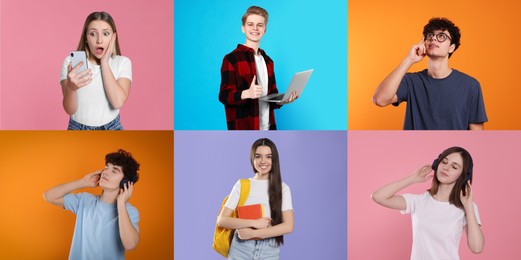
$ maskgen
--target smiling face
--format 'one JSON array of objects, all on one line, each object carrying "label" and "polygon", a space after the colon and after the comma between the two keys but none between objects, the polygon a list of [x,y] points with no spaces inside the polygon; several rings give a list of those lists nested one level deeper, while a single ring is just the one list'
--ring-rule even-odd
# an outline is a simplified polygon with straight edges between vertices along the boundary
[{"label": "smiling face", "polygon": [[272,168],[272,152],[270,147],[266,146],[259,146],[256,150],[253,157],[253,164],[256,171],[256,177],[258,177],[262,179],[266,179],[268,178]]},{"label": "smiling face", "polygon": [[436,174],[437,178],[441,184],[451,184],[456,182],[461,175],[463,170],[463,158],[460,153],[451,153],[444,158],[439,162]]},{"label": "smiling face", "polygon": [[[447,57],[448,59],[450,53],[454,52],[455,48],[455,45],[451,43],[451,38],[450,34],[447,30],[441,31],[443,30],[436,30],[426,35],[425,39],[426,53],[429,58]],[[445,40],[441,42],[437,38],[445,38]],[[436,36],[439,34],[444,34],[444,36]]]},{"label": "smiling face", "polygon": [[250,14],[246,19],[246,20],[242,27],[242,32],[245,34],[247,42],[260,43],[260,42],[264,35],[266,31],[266,22],[264,17],[256,14]]},{"label": "smiling face", "polygon": [[96,59],[101,59],[107,50],[114,33],[112,28],[107,22],[100,20],[95,20],[90,22],[87,28],[86,33],[86,41],[88,46],[89,54],[89,60],[93,62],[97,62]]},{"label": "smiling face", "polygon": [[99,186],[103,188],[103,189],[107,189],[111,190],[120,188],[120,183],[124,176],[122,167],[108,163],[105,167],[105,168],[102,172],[100,179]]}]

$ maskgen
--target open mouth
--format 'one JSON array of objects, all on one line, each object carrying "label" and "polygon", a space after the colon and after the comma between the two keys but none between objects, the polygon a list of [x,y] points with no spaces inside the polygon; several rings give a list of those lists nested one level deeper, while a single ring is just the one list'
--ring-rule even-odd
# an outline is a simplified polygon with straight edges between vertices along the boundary
[{"label": "open mouth", "polygon": [[95,51],[96,55],[100,55],[103,54],[104,50],[104,48],[102,47],[97,47]]}]

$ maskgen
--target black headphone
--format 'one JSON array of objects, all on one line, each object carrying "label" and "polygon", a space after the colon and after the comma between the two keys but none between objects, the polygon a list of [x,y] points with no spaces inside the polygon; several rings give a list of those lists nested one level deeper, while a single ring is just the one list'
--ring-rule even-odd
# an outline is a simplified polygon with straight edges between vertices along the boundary
[{"label": "black headphone", "polygon": [[437,169],[441,160],[445,159],[440,157],[448,150],[454,148],[458,148],[462,150],[468,154],[469,156],[470,161],[469,162],[469,166],[465,176],[465,178],[462,184],[462,189],[465,189],[466,185],[467,185],[468,181],[472,179],[473,167],[473,160],[469,152],[463,148],[459,147],[453,147],[446,149],[446,150],[439,154],[438,158],[435,159],[432,164],[432,169],[436,172]]},{"label": "black headphone", "polygon": [[120,183],[120,188],[123,189],[124,189],[124,184],[130,182],[135,183],[137,179],[138,174],[137,176],[137,174],[130,178],[126,178],[128,177],[124,176]]}]

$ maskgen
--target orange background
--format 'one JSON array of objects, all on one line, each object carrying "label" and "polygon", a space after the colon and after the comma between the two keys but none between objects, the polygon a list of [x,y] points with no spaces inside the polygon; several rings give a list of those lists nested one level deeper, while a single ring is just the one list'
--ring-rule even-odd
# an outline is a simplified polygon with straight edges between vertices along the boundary
[{"label": "orange background", "polygon": [[[49,131],[0,131],[0,206],[2,210],[0,217],[0,238],[1,242],[0,259],[67,259],[75,225],[75,214],[45,202],[42,195],[45,190],[62,183],[80,179],[86,174],[104,168],[104,155],[120,148],[129,151],[140,164],[140,179],[136,184],[133,194],[129,202],[138,208],[140,215],[140,242],[134,251],[127,251],[127,259],[173,259],[173,223],[174,219],[173,206],[173,135],[171,131],[155,131],[141,132],[129,131],[107,132],[95,131],[89,132]],[[101,188],[81,190],[100,195]]]},{"label": "orange background", "polygon": [[[402,129],[405,115],[405,102],[398,107],[390,105],[384,108],[378,107],[372,103],[372,95],[379,84],[406,56],[412,46],[421,40],[423,27],[431,17],[447,17],[459,27],[462,35],[461,44],[449,60],[449,65],[477,79],[481,84],[489,123],[485,123],[485,129],[521,129],[521,120],[518,120],[521,109],[518,101],[521,94],[521,84],[519,79],[521,54],[519,46],[521,44],[519,11],[521,7],[517,1],[510,0],[448,1],[416,1],[408,0],[398,1],[376,0],[371,1],[357,0],[349,0],[348,5],[348,130],[387,129]],[[427,67],[427,58],[413,66],[408,72],[420,71]]]}]

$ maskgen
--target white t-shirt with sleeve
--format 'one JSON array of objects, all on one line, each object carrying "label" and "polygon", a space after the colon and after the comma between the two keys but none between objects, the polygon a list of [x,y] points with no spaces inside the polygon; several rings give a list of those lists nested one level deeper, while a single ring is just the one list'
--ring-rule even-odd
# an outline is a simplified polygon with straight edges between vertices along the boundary
[{"label": "white t-shirt with sleeve", "polygon": [[[269,204],[269,193],[268,195],[269,180],[258,180],[250,178],[250,192],[248,197],[245,202],[244,206],[258,204],[262,204],[264,209],[264,217],[271,217],[271,212]],[[237,207],[239,201],[240,195],[241,184],[239,179],[233,187],[225,206],[230,209],[235,210]],[[282,181],[282,207],[280,211],[293,210],[292,203],[291,192],[289,186]]]},{"label": "white t-shirt with sleeve", "polygon": [[[405,210],[401,211],[402,214],[411,214],[413,237],[413,242],[411,256],[410,260],[460,260],[458,252],[460,241],[466,222],[466,218],[465,211],[447,202],[441,202],[434,199],[428,191],[422,194],[405,194],[401,195],[405,200],[407,205]],[[478,223],[481,224],[477,205],[474,202],[474,210]]]},{"label": "white t-shirt with sleeve", "polygon": [[[76,112],[70,117],[75,121],[82,124],[90,126],[102,126],[114,120],[119,115],[119,110],[112,107],[105,93],[101,73],[101,66],[92,63],[88,60],[88,66],[92,71],[92,81],[87,85],[77,90],[77,100],[78,106]],[[126,78],[132,81],[132,67],[130,59],[124,56],[114,56],[109,59],[109,66],[116,80],[120,78]],[[67,79],[68,68],[71,58],[67,56],[62,66],[60,77],[60,81]]]}]

